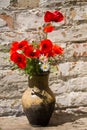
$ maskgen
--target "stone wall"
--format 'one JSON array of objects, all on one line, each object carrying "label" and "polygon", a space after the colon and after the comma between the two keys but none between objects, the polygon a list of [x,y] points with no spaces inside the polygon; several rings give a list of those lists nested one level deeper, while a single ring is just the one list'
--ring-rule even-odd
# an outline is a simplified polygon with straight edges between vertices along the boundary
[{"label": "stone wall", "polygon": [[22,114],[23,114],[21,104],[21,97],[23,92],[24,92],[28,85],[27,84],[27,76],[23,75],[18,71],[17,70],[11,71],[12,65],[9,61],[9,48],[13,40],[21,41],[22,39],[32,40],[37,38],[36,29],[43,24],[43,15],[46,10],[54,10],[56,9],[61,11],[65,17],[64,21],[55,24],[56,29],[54,32],[50,33],[48,37],[54,42],[59,44],[60,45],[65,49],[65,53],[63,59],[59,64],[59,71],[50,74],[49,81],[50,88],[52,89],[56,97],[56,110],[62,109],[67,110],[74,111],[82,108],[82,109],[87,107],[87,1],[85,0],[61,0],[48,0],[13,0],[0,0],[0,116],[14,115],[18,116]]}]

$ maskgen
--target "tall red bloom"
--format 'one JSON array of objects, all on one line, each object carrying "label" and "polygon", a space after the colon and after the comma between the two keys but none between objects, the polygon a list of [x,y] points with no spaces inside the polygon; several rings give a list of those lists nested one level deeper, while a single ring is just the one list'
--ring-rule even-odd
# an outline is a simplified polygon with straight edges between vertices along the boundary
[{"label": "tall red bloom", "polygon": [[49,39],[44,39],[46,40],[42,40],[40,44],[40,50],[42,54],[49,55],[50,52],[51,54],[53,44],[52,43]]},{"label": "tall red bloom", "polygon": [[55,44],[56,45],[53,45],[52,51],[53,49],[53,54],[63,54],[64,52],[63,48],[62,48],[59,46]]},{"label": "tall red bloom", "polygon": [[52,22],[50,21],[57,22],[61,22],[64,18],[63,14],[60,12],[56,10],[56,11],[53,12],[47,11],[44,16],[44,21],[47,22]]},{"label": "tall red bloom", "polygon": [[64,18],[63,14],[62,13],[58,11],[54,11],[53,14],[54,14],[53,21],[57,22],[61,22]]},{"label": "tall red bloom", "polygon": [[26,66],[26,57],[22,54],[20,54],[16,52],[14,53],[12,53],[10,57],[10,61],[11,60],[18,65],[19,68],[24,69]]},{"label": "tall red bloom", "polygon": [[44,27],[44,32],[49,33],[47,32],[52,32],[54,29],[55,28],[51,25],[48,25]]},{"label": "tall red bloom", "polygon": [[51,22],[53,18],[53,16],[54,16],[52,12],[48,11],[47,11],[44,16],[44,21],[47,22]]},{"label": "tall red bloom", "polygon": [[18,50],[24,50],[24,47],[28,45],[28,42],[25,40],[24,40],[20,42],[13,42],[11,46],[10,53],[13,53]]}]

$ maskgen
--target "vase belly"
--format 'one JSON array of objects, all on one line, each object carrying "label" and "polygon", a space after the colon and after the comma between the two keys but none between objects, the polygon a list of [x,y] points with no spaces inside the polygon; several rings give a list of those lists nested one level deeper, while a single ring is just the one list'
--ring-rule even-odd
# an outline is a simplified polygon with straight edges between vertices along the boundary
[{"label": "vase belly", "polygon": [[[48,88],[48,84],[47,87],[43,87],[39,88],[37,86],[29,87],[28,88],[24,93],[22,97],[22,103],[23,109],[31,125],[36,126],[46,126],[49,122],[51,116],[54,110],[55,104],[55,98],[53,93],[49,87]],[[42,88],[44,89],[41,89]]]}]

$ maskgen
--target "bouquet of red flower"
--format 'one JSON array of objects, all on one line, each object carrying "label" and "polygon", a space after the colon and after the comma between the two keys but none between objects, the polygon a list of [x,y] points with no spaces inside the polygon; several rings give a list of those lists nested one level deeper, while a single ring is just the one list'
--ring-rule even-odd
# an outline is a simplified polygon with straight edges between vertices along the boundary
[{"label": "bouquet of red flower", "polygon": [[54,29],[54,25],[53,27],[52,22],[60,22],[62,21],[64,17],[63,17],[62,13],[58,12],[60,11],[55,11],[53,12],[47,11],[44,16],[45,26],[43,28],[43,33],[47,34],[46,35],[46,38],[39,41],[41,42],[37,43],[34,42],[30,43],[28,41],[24,40],[20,42],[13,42],[10,49],[10,60],[14,62],[17,66],[18,67],[22,69],[28,74],[31,76],[34,74],[41,74],[41,73],[50,71],[50,67],[52,60],[56,55],[60,55],[64,53],[63,49],[59,46],[55,44],[49,39],[48,40],[47,35],[48,33],[53,31]]}]

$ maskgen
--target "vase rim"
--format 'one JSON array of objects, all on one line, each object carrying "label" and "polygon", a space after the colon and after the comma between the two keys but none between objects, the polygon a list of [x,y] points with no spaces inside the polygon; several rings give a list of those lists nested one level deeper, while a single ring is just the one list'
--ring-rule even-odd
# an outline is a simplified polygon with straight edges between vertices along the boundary
[{"label": "vase rim", "polygon": [[[34,74],[33,73],[32,77],[35,76],[42,76],[49,75],[50,72],[42,72],[44,73]],[[30,76],[29,75],[29,77],[30,77]]]}]

